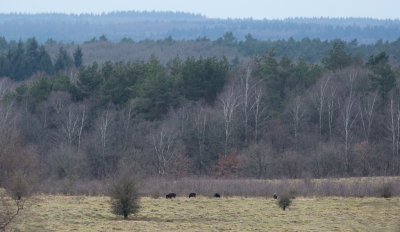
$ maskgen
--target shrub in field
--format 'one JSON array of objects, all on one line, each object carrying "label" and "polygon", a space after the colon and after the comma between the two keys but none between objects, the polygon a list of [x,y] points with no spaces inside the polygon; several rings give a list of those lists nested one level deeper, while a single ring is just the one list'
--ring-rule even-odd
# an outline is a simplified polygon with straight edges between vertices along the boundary
[{"label": "shrub in field", "polygon": [[138,212],[140,208],[140,201],[139,186],[137,180],[128,174],[126,173],[124,174],[120,174],[113,178],[109,191],[111,207],[111,213],[118,215],[123,215],[126,220],[130,214],[134,214]]},{"label": "shrub in field", "polygon": [[384,183],[381,189],[380,190],[380,196],[384,198],[390,198],[392,195],[391,191],[391,187],[389,183]]},{"label": "shrub in field", "polygon": [[21,175],[14,175],[8,187],[8,190],[13,199],[17,200],[21,200],[23,198],[28,196],[28,192],[29,192],[28,188],[28,184],[26,179]]},{"label": "shrub in field", "polygon": [[0,231],[5,231],[7,226],[11,223],[11,222],[18,214],[21,209],[20,205],[18,205],[18,201],[14,201],[17,203],[14,207],[13,200],[5,197],[4,193],[0,193]]},{"label": "shrub in field", "polygon": [[24,205],[25,203],[33,193],[35,188],[35,175],[32,173],[26,173],[21,169],[13,172],[8,178],[4,178],[1,182],[5,183],[5,189],[0,189],[0,231],[6,231],[6,227],[16,218],[20,211],[20,210],[24,209]]},{"label": "shrub in field", "polygon": [[29,198],[30,194],[27,182],[20,176],[17,176],[12,179],[14,181],[12,185],[10,185],[8,191],[11,197],[6,197],[6,191],[0,188],[0,231],[5,231],[10,223],[16,218],[19,213],[24,207],[25,202]]},{"label": "shrub in field", "polygon": [[278,203],[279,207],[283,209],[284,210],[291,205],[292,201],[290,198],[291,197],[286,196],[281,197],[278,201]]}]

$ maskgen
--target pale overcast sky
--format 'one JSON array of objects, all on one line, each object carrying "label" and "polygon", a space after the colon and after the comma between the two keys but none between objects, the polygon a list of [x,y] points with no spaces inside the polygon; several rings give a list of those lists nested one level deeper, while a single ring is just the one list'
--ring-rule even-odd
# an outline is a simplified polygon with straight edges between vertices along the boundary
[{"label": "pale overcast sky", "polygon": [[56,12],[61,13],[100,13],[114,11],[128,11],[133,10],[146,11],[179,11],[197,13],[213,18],[232,18],[275,19],[282,19],[291,17],[368,17],[378,19],[400,19],[400,0],[60,0],[0,0],[0,13],[8,13],[12,12],[31,13]]}]

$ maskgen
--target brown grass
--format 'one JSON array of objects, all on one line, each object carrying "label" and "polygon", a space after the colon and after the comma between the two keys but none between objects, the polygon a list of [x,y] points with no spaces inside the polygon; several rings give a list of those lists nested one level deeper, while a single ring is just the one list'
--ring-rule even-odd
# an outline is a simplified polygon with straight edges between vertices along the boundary
[{"label": "brown grass", "polygon": [[219,231],[223,230],[244,231],[380,231],[399,231],[400,220],[400,198],[385,199],[381,198],[346,198],[336,197],[314,198],[296,198],[290,208],[284,211],[277,206],[276,201],[270,198],[256,197],[249,198],[241,197],[224,197],[216,199],[205,196],[198,196],[198,198],[178,197],[174,199],[144,197],[141,202],[142,208],[139,214],[130,216],[129,220],[123,220],[123,217],[111,215],[107,197],[64,196],[38,195],[31,198],[26,204],[25,208],[9,228],[18,231]]},{"label": "brown grass", "polygon": [[[166,193],[173,192],[180,196],[187,196],[191,192],[206,196],[212,195],[217,192],[225,196],[250,197],[269,197],[276,193],[280,195],[295,192],[298,197],[357,197],[361,196],[366,197],[381,197],[381,190],[385,184],[389,184],[392,197],[400,197],[400,177],[363,177],[361,178],[340,178],[318,179],[297,179],[263,180],[238,179],[228,180],[219,180],[203,178],[185,178],[177,180],[170,180],[158,178],[153,178],[143,179],[140,184],[142,196],[151,197],[165,197]],[[107,187],[104,181],[64,181],[57,182],[53,181],[44,182],[38,188],[42,193],[56,195],[61,193],[67,195],[105,195]]]}]

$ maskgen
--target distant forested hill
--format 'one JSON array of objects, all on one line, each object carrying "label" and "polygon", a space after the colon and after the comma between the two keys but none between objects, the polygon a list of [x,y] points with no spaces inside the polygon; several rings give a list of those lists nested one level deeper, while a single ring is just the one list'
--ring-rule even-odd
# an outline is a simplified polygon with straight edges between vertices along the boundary
[{"label": "distant forested hill", "polygon": [[58,13],[24,14],[18,13],[0,14],[0,36],[4,36],[6,40],[25,40],[31,37],[35,36],[39,43],[45,43],[49,38],[66,43],[82,43],[104,34],[111,42],[117,42],[124,38],[128,38],[137,41],[148,39],[154,40],[163,39],[170,36],[176,40],[187,40],[205,37],[215,40],[228,31],[232,33],[240,41],[245,40],[245,36],[250,33],[255,38],[261,40],[287,40],[291,37],[297,41],[307,37],[311,39],[316,38],[323,40],[341,39],[348,42],[355,39],[362,44],[370,44],[375,43],[380,39],[391,42],[399,38],[400,32],[400,20],[379,20],[367,18],[291,18],[279,20],[229,19],[225,20],[209,18],[202,15],[179,12],[153,12],[123,11],[98,14],[64,14]]}]

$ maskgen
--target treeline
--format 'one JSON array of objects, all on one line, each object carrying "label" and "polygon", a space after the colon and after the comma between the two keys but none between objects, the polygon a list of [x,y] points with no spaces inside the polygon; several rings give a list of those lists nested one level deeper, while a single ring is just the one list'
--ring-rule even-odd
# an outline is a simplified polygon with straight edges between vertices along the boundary
[{"label": "treeline", "polygon": [[[286,56],[294,61],[301,58],[308,62],[318,63],[329,54],[329,50],[338,42],[344,43],[344,51],[365,61],[368,60],[370,56],[384,51],[389,57],[391,64],[396,65],[400,60],[400,38],[390,43],[380,40],[376,43],[368,45],[360,44],[355,40],[348,42],[337,39],[329,41],[325,40],[305,38],[299,41],[293,39],[272,41],[271,40],[263,41],[253,38],[252,34],[247,35],[245,41],[240,41],[231,32],[227,32],[221,37],[213,41],[206,37],[198,38],[194,40],[175,40],[171,36],[158,41],[146,40],[135,42],[131,39],[125,37],[118,43],[111,42],[105,35],[94,37],[80,45],[65,44],[49,38],[44,45],[39,45],[35,37],[29,38],[26,42],[20,41],[7,41],[4,37],[0,37],[0,76],[7,76],[14,80],[16,76],[22,81],[36,71],[45,71],[52,75],[51,69],[60,59],[65,61],[68,65],[74,63],[75,57],[79,59],[77,68],[80,64],[89,65],[95,62],[102,64],[108,61],[116,62],[120,61],[131,62],[149,60],[152,54],[156,54],[160,62],[164,65],[176,56],[200,58],[215,57],[219,59],[226,57],[232,66],[245,63],[255,55],[261,56],[270,51],[274,51],[275,57],[280,58]],[[13,75],[23,63],[39,62],[43,66],[33,65],[37,68],[29,69],[22,68],[28,75]],[[56,68],[56,73],[61,68]]]},{"label": "treeline", "polygon": [[100,14],[90,13],[73,14],[57,13],[38,13],[34,14],[18,13],[14,12],[10,13],[0,13],[0,22],[5,23],[73,23],[107,24],[114,23],[125,23],[135,21],[153,21],[157,20],[162,21],[177,20],[181,21],[186,20],[206,20],[206,17],[200,14],[182,12],[164,11],[131,11],[114,11]]},{"label": "treeline", "polygon": [[82,64],[82,50],[78,45],[71,57],[63,47],[59,47],[58,52],[53,60],[43,45],[39,45],[34,36],[33,38],[30,38],[24,43],[20,40],[15,46],[7,49],[7,52],[0,54],[0,77],[8,77],[14,81],[22,81],[27,79],[38,72],[43,72],[49,74],[74,67],[79,68]]},{"label": "treeline", "polygon": [[276,58],[273,50],[234,67],[227,59],[207,58],[190,58],[182,59],[178,56],[163,65],[154,54],[146,61],[93,63],[79,68],[66,66],[53,74],[44,73],[39,76],[17,84],[6,78],[1,79],[2,101],[0,107],[0,147],[1,151],[0,164],[1,186],[14,173],[36,174],[43,180],[63,180],[69,183],[79,180],[102,179],[124,167],[144,177],[162,177],[175,178],[201,176],[220,178],[308,178],[399,175],[400,121],[399,69],[390,64],[388,55],[384,52],[374,54],[364,61],[358,56],[346,53],[344,41],[336,41],[325,58],[318,64],[308,62],[301,58],[293,60],[286,56]]},{"label": "treeline", "polygon": [[178,40],[191,40],[205,36],[213,40],[218,38],[223,34],[231,30],[242,42],[249,33],[259,40],[287,40],[291,37],[297,41],[307,37],[311,39],[331,40],[340,39],[349,42],[356,38],[363,44],[373,44],[380,39],[391,42],[399,38],[400,31],[400,20],[380,20],[368,18],[288,18],[284,20],[255,20],[251,18],[245,19],[218,19],[208,18],[202,15],[179,12],[154,12],[125,11],[99,14],[66,14],[56,13],[24,14],[18,13],[0,14],[0,30],[8,40],[16,40],[21,39],[25,40],[34,35],[40,43],[44,43],[49,37],[64,43],[81,43],[103,33],[114,43],[125,37],[130,38],[137,42],[144,39],[157,40],[171,36]]}]

